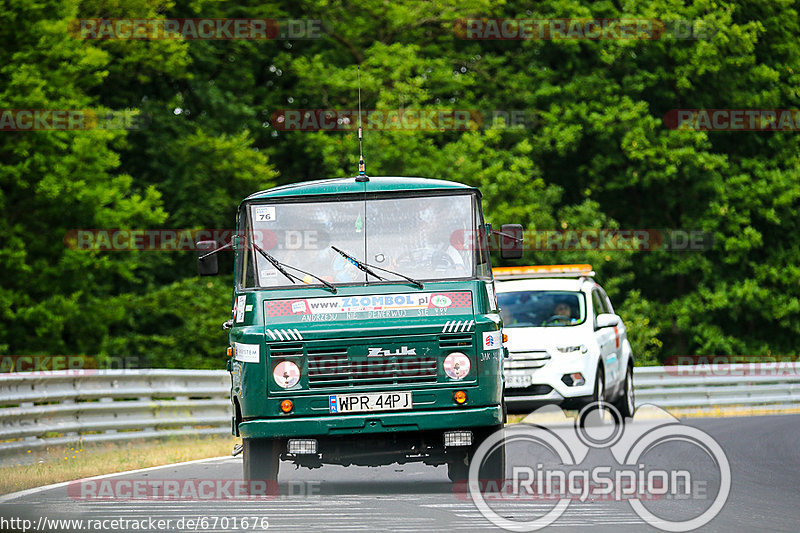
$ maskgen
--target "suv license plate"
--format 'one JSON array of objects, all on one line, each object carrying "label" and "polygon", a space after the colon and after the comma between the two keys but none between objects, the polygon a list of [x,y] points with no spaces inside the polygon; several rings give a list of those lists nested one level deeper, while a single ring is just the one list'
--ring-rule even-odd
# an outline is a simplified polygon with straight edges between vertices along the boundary
[{"label": "suv license plate", "polygon": [[505,387],[508,388],[524,388],[530,386],[532,383],[532,377],[529,375],[519,375],[515,376],[506,376]]}]

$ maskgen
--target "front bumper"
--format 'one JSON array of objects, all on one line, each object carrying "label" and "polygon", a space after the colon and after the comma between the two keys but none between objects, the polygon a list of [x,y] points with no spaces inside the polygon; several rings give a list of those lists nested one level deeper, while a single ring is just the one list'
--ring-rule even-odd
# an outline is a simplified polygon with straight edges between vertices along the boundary
[{"label": "front bumper", "polygon": [[[566,355],[551,352],[543,362],[543,366],[535,369],[506,368],[504,372],[507,382],[509,376],[531,376],[531,386],[524,388],[506,388],[504,394],[506,403],[510,405],[522,403],[563,403],[569,400],[590,397],[594,391],[598,358],[584,354]],[[584,376],[585,384],[580,386],[569,386],[561,380],[564,375],[579,372]]]},{"label": "front bumper", "polygon": [[239,424],[239,432],[243,438],[266,438],[311,437],[415,431],[444,430],[499,426],[504,420],[501,406],[456,408],[437,410],[390,412],[380,412],[359,414],[316,416],[312,417],[292,416],[270,419],[262,419],[246,420]]}]

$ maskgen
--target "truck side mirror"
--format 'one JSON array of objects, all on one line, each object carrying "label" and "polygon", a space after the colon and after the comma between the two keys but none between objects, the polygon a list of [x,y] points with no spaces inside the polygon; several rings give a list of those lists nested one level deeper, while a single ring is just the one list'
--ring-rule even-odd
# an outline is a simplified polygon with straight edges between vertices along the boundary
[{"label": "truck side mirror", "polygon": [[523,229],[521,224],[503,224],[501,228],[500,243],[501,259],[518,259],[522,257],[523,253]]},{"label": "truck side mirror", "polygon": [[217,275],[219,270],[217,254],[215,252],[218,246],[217,242],[213,240],[204,240],[196,242],[198,273],[202,276],[208,276]]}]

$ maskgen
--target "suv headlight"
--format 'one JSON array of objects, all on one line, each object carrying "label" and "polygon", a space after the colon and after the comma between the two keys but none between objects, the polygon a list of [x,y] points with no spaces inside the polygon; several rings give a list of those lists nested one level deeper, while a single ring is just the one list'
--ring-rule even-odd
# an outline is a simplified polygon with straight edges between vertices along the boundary
[{"label": "suv headlight", "polygon": [[460,352],[453,352],[446,357],[443,363],[443,367],[446,375],[452,379],[459,380],[467,376],[471,367],[471,363],[468,356]]},{"label": "suv headlight", "polygon": [[564,353],[574,353],[579,352],[583,354],[588,353],[588,347],[584,344],[579,345],[569,346],[560,346],[556,348],[559,352]]},{"label": "suv headlight", "polygon": [[283,361],[276,365],[273,372],[273,377],[276,383],[281,387],[287,389],[295,386],[299,382],[300,376],[300,370],[298,365],[291,361]]}]

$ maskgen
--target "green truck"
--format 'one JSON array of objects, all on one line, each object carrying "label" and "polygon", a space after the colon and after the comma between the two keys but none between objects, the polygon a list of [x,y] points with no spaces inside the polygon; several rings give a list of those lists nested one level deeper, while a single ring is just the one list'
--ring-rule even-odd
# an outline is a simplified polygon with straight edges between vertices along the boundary
[{"label": "green truck", "polygon": [[[231,374],[232,432],[242,437],[244,480],[276,480],[281,459],[312,468],[327,464],[372,466],[419,461],[432,465],[446,464],[451,481],[467,479],[471,457],[480,442],[504,425],[502,325],[495,296],[489,253],[491,226],[484,223],[478,189],[450,181],[402,177],[360,177],[314,181],[268,189],[245,198],[238,208],[236,233],[230,243],[198,242],[198,269],[204,276],[218,273],[217,251],[231,247],[235,252],[232,318],[222,326],[229,331],[228,369]],[[504,475],[505,453],[501,447],[478,467],[482,478],[498,479]],[[520,256],[521,225],[503,225],[503,258]]]}]

